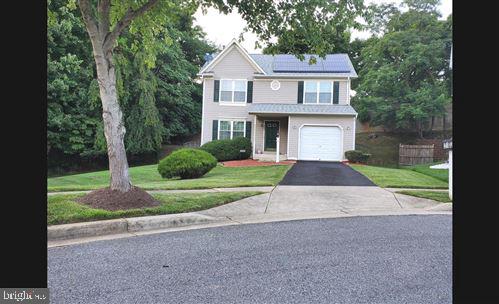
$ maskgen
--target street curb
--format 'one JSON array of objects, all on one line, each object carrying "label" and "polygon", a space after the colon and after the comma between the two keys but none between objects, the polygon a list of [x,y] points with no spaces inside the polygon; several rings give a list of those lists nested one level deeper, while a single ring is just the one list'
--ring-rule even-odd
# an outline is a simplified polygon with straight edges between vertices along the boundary
[{"label": "street curb", "polygon": [[108,220],[89,222],[78,223],[47,226],[47,237],[48,241],[57,240],[80,238],[103,235],[124,233],[127,232],[127,222],[123,219],[117,219],[113,220]]},{"label": "street curb", "polygon": [[204,224],[214,222],[218,220],[217,218],[205,215],[198,214],[194,213],[184,213],[180,214],[173,214],[154,216],[139,217],[133,218],[129,218],[125,219],[128,225],[127,228],[128,232],[136,232],[150,230],[155,230],[159,229],[179,227],[183,226],[192,225]]},{"label": "street curb", "polygon": [[194,213],[183,213],[179,214],[173,214],[154,216],[150,216],[130,218],[79,223],[56,225],[48,226],[47,231],[47,241],[53,241],[66,240],[118,234],[132,233],[144,231],[180,227],[211,223],[222,220],[222,219]]},{"label": "street curb", "polygon": [[426,210],[431,211],[453,211],[453,204],[451,203],[441,203],[439,204],[434,206],[426,209]]}]

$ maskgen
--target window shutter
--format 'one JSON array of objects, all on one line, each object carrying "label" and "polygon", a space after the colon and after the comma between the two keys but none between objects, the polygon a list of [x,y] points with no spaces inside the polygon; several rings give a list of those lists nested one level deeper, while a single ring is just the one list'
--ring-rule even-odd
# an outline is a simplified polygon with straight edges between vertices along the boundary
[{"label": "window shutter", "polygon": [[252,124],[251,121],[246,121],[246,132],[245,137],[252,139],[251,138],[251,128]]},{"label": "window shutter", "polygon": [[217,140],[218,138],[218,120],[213,120],[212,131],[212,140]]},{"label": "window shutter", "polygon": [[299,81],[298,84],[298,101],[297,99],[298,104],[302,104],[303,102],[303,95],[304,85],[304,81]]},{"label": "window shutter", "polygon": [[248,81],[247,84],[247,103],[252,103],[253,89],[253,81]]},{"label": "window shutter", "polygon": [[339,83],[338,81],[334,81],[333,86],[333,104],[338,104],[339,102]]},{"label": "window shutter", "polygon": [[217,102],[219,101],[219,94],[220,80],[214,80],[214,100],[212,101]]}]

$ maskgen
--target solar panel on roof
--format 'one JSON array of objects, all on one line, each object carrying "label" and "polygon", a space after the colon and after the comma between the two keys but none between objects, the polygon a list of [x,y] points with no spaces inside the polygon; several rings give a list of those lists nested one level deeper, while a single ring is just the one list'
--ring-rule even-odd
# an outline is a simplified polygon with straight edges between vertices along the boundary
[{"label": "solar panel on roof", "polygon": [[273,69],[274,72],[282,72],[305,73],[350,73],[350,68],[346,57],[341,55],[327,55],[325,59],[315,56],[317,62],[314,64],[309,64],[310,55],[305,55],[305,59],[301,61],[293,55],[277,55],[274,60]]},{"label": "solar panel on roof", "polygon": [[325,60],[324,61],[324,70],[327,71],[333,71],[339,73],[346,73],[350,72],[350,66],[348,60],[346,56],[338,55],[327,55]]}]

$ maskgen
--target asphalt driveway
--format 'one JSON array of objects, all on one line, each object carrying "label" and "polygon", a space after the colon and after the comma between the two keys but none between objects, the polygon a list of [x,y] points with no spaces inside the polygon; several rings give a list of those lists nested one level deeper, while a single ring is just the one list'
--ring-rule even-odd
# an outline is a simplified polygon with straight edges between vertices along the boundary
[{"label": "asphalt driveway", "polygon": [[338,162],[301,161],[299,161],[288,171],[286,175],[280,183],[280,185],[322,186],[375,186],[375,184],[366,177],[345,164]]}]

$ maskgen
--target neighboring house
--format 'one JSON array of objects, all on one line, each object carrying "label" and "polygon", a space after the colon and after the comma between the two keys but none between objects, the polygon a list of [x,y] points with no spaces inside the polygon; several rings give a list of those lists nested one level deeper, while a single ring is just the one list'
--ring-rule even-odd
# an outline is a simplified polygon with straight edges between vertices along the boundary
[{"label": "neighboring house", "polygon": [[345,151],[355,149],[355,124],[357,113],[350,105],[350,79],[358,77],[347,54],[328,54],[324,60],[316,56],[318,64],[308,65],[309,55],[305,55],[306,59],[302,62],[293,55],[276,55],[250,54],[234,39],[218,54],[204,65],[198,75],[203,80],[203,99],[201,144],[214,140],[232,138],[239,136],[249,137],[253,145],[253,159],[274,159],[276,151],[276,137],[280,136],[280,159],[338,161],[345,160]]}]

